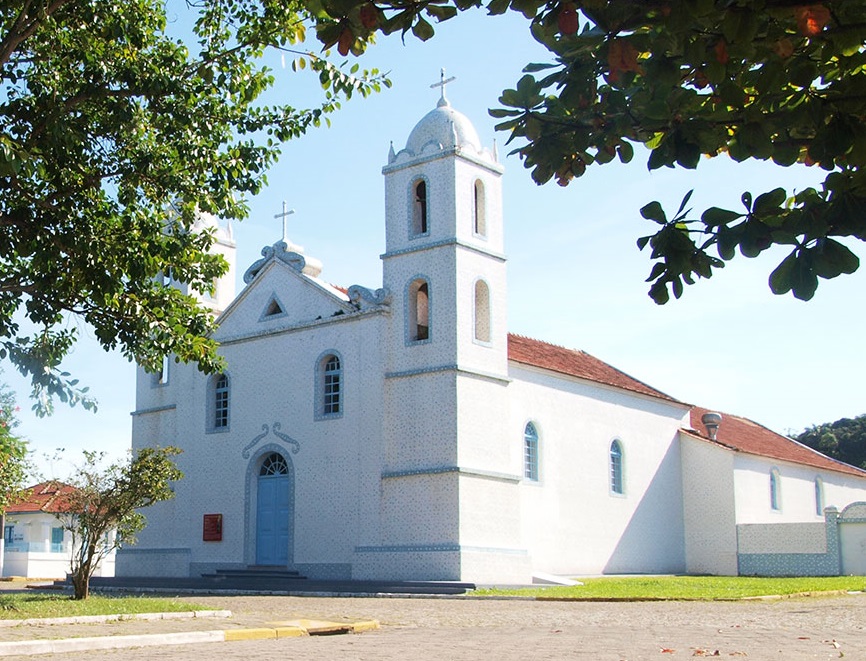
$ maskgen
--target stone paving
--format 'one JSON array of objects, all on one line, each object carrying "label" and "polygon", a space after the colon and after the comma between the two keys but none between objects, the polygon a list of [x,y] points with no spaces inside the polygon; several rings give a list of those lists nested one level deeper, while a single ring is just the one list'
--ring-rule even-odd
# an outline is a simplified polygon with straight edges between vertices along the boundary
[{"label": "stone paving", "polygon": [[605,603],[423,598],[330,598],[262,596],[193,596],[186,599],[207,609],[233,611],[231,620],[215,619],[28,627],[0,630],[0,640],[158,633],[256,627],[293,618],[310,618],[336,621],[379,620],[380,630],[351,635],[227,642],[49,655],[51,659],[180,659],[263,659],[278,656],[296,660],[379,660],[383,661],[436,659],[513,661],[531,659],[581,659],[601,661],[636,661],[702,657],[757,660],[866,659],[866,594],[763,601]]}]

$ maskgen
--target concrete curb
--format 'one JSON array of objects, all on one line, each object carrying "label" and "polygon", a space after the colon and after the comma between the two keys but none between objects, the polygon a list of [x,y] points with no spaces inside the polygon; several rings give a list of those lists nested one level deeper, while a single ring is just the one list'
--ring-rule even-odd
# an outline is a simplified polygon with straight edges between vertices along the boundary
[{"label": "concrete curb", "polygon": [[365,621],[349,623],[338,623],[307,620],[303,620],[298,623],[308,623],[309,627],[295,626],[289,623],[278,623],[285,626],[225,630],[136,635],[111,636],[0,642],[0,656],[25,656],[99,650],[132,648],[249,640],[274,639],[340,633],[357,633],[378,629],[380,624],[376,621]]},{"label": "concrete curb", "polygon": [[212,611],[190,611],[159,613],[120,614],[47,618],[34,618],[19,620],[0,620],[0,628],[14,627],[32,625],[96,624],[111,622],[141,620],[145,621],[160,620],[217,618],[230,618],[233,613],[229,610],[216,610]]},{"label": "concrete curb", "polygon": [[0,643],[0,656],[35,655],[113,649],[213,642],[221,642],[225,639],[223,631],[200,631],[196,632],[138,635],[90,637],[81,638],[37,640]]}]

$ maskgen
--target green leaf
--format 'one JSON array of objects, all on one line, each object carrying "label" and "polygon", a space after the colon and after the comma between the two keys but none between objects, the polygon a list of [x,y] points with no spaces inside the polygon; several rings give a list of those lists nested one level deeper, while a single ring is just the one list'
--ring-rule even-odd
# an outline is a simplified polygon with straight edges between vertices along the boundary
[{"label": "green leaf", "polygon": [[641,208],[640,213],[642,217],[660,224],[665,224],[667,221],[666,215],[661,205],[658,201],[653,201]]},{"label": "green leaf", "polygon": [[740,214],[735,212],[716,207],[712,207],[703,212],[700,220],[708,227],[717,227],[721,225],[726,225],[739,219],[743,218],[744,214]]},{"label": "green leaf", "polygon": [[783,205],[787,197],[786,189],[780,188],[775,189],[760,195],[755,201],[752,211],[757,215],[773,212],[777,212],[779,208]]},{"label": "green leaf", "polygon": [[772,292],[778,295],[784,294],[790,291],[793,286],[793,277],[797,263],[797,253],[794,251],[786,257],[772,273],[769,278],[769,285]]},{"label": "green leaf", "polygon": [[662,281],[656,281],[651,287],[648,294],[657,305],[663,305],[667,303],[670,298],[666,283]]},{"label": "green leaf", "polygon": [[839,275],[853,273],[860,267],[859,258],[848,248],[840,242],[828,238],[821,241],[816,249],[812,251],[813,261],[813,268],[817,276],[827,279],[833,278]]},{"label": "green leaf", "polygon": [[422,41],[426,41],[434,36],[434,29],[430,23],[419,16],[412,28],[412,33]]}]

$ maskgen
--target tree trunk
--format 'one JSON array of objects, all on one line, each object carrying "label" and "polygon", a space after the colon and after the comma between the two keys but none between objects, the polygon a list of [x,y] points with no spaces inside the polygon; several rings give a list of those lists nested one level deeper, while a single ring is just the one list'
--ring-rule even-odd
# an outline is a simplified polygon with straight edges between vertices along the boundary
[{"label": "tree trunk", "polygon": [[85,600],[89,595],[89,580],[90,576],[88,571],[85,571],[84,567],[78,567],[71,575],[74,591],[73,600]]}]

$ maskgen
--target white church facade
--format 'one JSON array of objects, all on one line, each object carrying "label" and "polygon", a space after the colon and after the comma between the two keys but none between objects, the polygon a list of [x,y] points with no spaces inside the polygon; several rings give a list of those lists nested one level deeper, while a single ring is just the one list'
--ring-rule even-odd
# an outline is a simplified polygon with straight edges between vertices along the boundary
[{"label": "white church facade", "polygon": [[613,573],[795,573],[833,552],[830,531],[844,506],[866,499],[866,472],[826,458],[753,422],[725,414],[717,430],[700,422],[705,412],[669,396],[584,353],[508,333],[500,164],[495,152],[484,149],[470,121],[450,106],[443,93],[440,103],[416,125],[401,151],[391,150],[385,167],[386,233],[382,287],[338,289],[320,278],[322,265],[286,239],[262,250],[262,258],[245,271],[243,289],[235,296],[234,242],[230,230],[217,227],[217,247],[233,266],[207,301],[219,316],[218,340],[228,368],[222,375],[203,376],[193,367],[167,362],[161,374],[138,373],[132,447],[176,445],[184,451],[177,461],[187,477],[175,484],[176,498],[146,510],[148,524],[136,544],[117,553],[118,576],[194,576],[220,568],[287,567],[312,578],[458,580],[480,583],[529,583],[537,576]]}]

